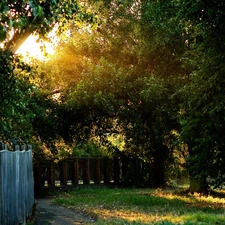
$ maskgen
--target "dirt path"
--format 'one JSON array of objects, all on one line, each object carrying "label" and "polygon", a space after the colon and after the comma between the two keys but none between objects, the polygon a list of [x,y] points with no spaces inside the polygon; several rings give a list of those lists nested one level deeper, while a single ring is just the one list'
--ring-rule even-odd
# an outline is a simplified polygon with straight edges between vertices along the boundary
[{"label": "dirt path", "polygon": [[75,211],[62,207],[51,204],[51,200],[47,199],[38,199],[37,210],[37,220],[34,225],[77,225],[90,223],[94,223],[96,221],[91,218],[83,214],[75,212]]}]

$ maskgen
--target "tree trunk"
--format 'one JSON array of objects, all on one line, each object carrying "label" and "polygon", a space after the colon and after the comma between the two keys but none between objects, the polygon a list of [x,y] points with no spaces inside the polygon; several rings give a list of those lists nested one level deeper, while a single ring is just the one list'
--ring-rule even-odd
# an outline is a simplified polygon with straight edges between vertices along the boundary
[{"label": "tree trunk", "polygon": [[168,148],[167,146],[158,144],[159,147],[158,148],[154,155],[154,162],[152,166],[152,171],[151,182],[153,187],[162,187],[166,186],[165,173],[165,161],[167,160],[168,152]]},{"label": "tree trunk", "polygon": [[189,143],[188,147],[189,153],[189,171],[190,183],[189,190],[191,193],[198,192],[196,193],[208,194],[208,186],[205,175],[201,175],[202,173],[202,167],[197,167],[195,166],[197,162],[195,156],[195,154],[197,153],[193,152],[192,147],[194,145]]},{"label": "tree trunk", "polygon": [[152,185],[154,188],[163,187],[166,185],[165,179],[165,175],[164,166],[162,163],[162,162],[157,161],[155,162],[154,163],[152,167],[152,172],[151,181]]},{"label": "tree trunk", "polygon": [[208,194],[209,191],[208,186],[208,185],[205,179],[197,179],[193,177],[190,177],[190,183],[189,190],[191,193],[198,192],[196,193]]}]

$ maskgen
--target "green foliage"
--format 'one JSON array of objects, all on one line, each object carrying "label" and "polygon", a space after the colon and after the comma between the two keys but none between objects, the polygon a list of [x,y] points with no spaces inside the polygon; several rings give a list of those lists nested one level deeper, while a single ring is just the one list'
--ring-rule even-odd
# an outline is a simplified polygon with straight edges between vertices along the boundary
[{"label": "green foliage", "polygon": [[[57,109],[57,105],[49,95],[48,89],[40,90],[37,84],[37,80],[33,78],[34,69],[26,65],[11,53],[1,49],[1,88],[0,95],[2,100],[1,105],[1,125],[0,132],[2,139],[25,140],[33,138],[37,141],[48,141],[48,145],[54,146],[53,141],[57,135],[57,118],[56,113]],[[61,32],[66,28],[69,21],[76,21],[77,26],[82,23],[90,24],[94,26],[100,22],[99,18],[95,15],[93,10],[87,9],[84,4],[80,4],[76,1],[60,1],[56,0],[46,1],[32,1],[25,0],[21,1],[2,1],[0,7],[0,40],[4,45],[4,49],[11,49],[14,53],[18,48],[33,31],[41,35],[45,35],[57,25],[59,27],[58,31]],[[51,131],[56,128],[55,132]]]},{"label": "green foliage", "polygon": [[190,73],[190,83],[183,90],[185,98],[182,106],[185,110],[181,122],[183,127],[182,132],[182,138],[189,146],[190,155],[189,162],[190,174],[201,181],[205,185],[207,176],[213,178],[217,185],[222,185],[223,182],[221,177],[224,172],[224,156],[223,152],[224,140],[224,104],[223,100],[224,90],[224,73],[225,69],[223,61],[224,55],[224,34],[222,31],[225,26],[223,19],[224,15],[224,9],[225,5],[218,0],[213,2],[197,2],[193,4],[184,3],[178,4],[180,9],[178,14],[183,21],[189,21],[186,27],[187,37],[187,41],[189,48],[185,55],[186,57],[185,62],[195,62]]},{"label": "green foliage", "polygon": [[0,74],[0,96],[2,100],[0,104],[1,109],[0,114],[1,121],[0,124],[0,134],[1,140],[14,144],[19,143],[31,143],[35,140],[43,141],[51,139],[56,134],[52,131],[55,126],[55,111],[54,109],[56,106],[52,100],[46,97],[46,95],[39,90],[35,84],[36,80],[35,68],[28,65],[10,52],[2,49],[0,52],[0,61],[1,65]]},{"label": "green foliage", "polygon": [[[150,184],[157,186],[165,185],[165,170],[176,161],[174,151],[185,150],[184,159],[188,158],[188,163],[183,162],[183,166],[187,165],[191,176],[207,187],[206,178],[210,178],[218,186],[223,184],[223,174],[225,173],[224,134],[224,74],[225,68],[223,60],[225,56],[224,31],[225,27],[224,18],[224,3],[218,0],[211,2],[169,1],[147,0],[139,3],[128,1],[111,2],[91,1],[84,5],[69,1],[60,2],[56,1],[24,1],[10,5],[20,12],[13,17],[9,13],[9,4],[5,3],[1,5],[2,18],[9,22],[7,26],[1,24],[0,31],[0,36],[2,40],[6,38],[6,33],[13,27],[20,29],[25,29],[32,19],[32,31],[37,30],[45,34],[57,21],[64,29],[69,29],[70,33],[66,32],[66,38],[61,40],[55,54],[50,60],[43,63],[38,69],[38,81],[36,85],[37,90],[26,104],[35,111],[35,117],[32,121],[34,135],[44,141],[54,142],[58,138],[63,138],[67,144],[75,144],[79,146],[73,151],[79,155],[93,155],[102,151],[89,144],[88,140],[98,140],[98,144],[106,147],[114,154],[121,155],[126,154],[132,158],[150,163],[151,173],[146,173],[144,180],[149,179]],[[84,21],[99,21],[93,14],[94,8],[105,21],[96,29],[80,29],[79,22]],[[7,67],[6,79],[2,78],[2,85],[7,87],[2,95],[7,97],[9,92],[18,80],[12,77],[11,67]],[[119,135],[124,138],[123,150],[110,143],[109,137]],[[2,118],[9,118],[15,107],[10,106]],[[130,168],[130,175],[134,174],[135,168]],[[30,5],[27,11],[23,11],[26,4]],[[4,119],[2,125],[11,123]],[[24,88],[24,83],[18,79],[20,85]],[[18,96],[24,96],[22,91]],[[75,19],[75,24],[70,19]]]},{"label": "green foliage", "polygon": [[30,96],[32,96],[35,90],[34,89],[30,82],[30,78],[33,76],[31,68],[12,55],[12,53],[4,50],[0,50],[0,61],[1,65],[0,76],[1,81],[0,84],[0,95],[2,100],[0,106],[1,110],[0,115],[1,120],[0,131],[1,139],[11,140],[26,140],[31,137],[32,127],[31,122],[34,116],[35,116],[33,112],[28,110],[28,106],[30,103]]},{"label": "green foliage", "polygon": [[0,32],[0,41],[4,41],[12,27],[15,31],[22,32],[23,30],[38,31],[44,34],[53,28],[54,25],[58,23],[61,25],[65,24],[69,20],[75,19],[82,21],[90,21],[95,22],[96,19],[94,14],[90,12],[86,12],[83,6],[76,1],[67,1],[69,0],[60,1],[56,0],[52,1],[32,1],[24,0],[19,2],[15,1],[2,1],[0,9],[0,18],[1,23]]},{"label": "green foliage", "polygon": [[[98,137],[101,144],[110,148],[113,153],[119,155],[120,151],[109,142],[109,135],[119,135],[124,137],[124,143],[123,151],[132,157],[154,164],[154,174],[151,183],[156,186],[165,184],[164,170],[172,151],[172,143],[175,137],[171,131],[180,129],[177,119],[180,98],[175,95],[184,81],[179,77],[183,71],[179,58],[185,47],[180,28],[174,20],[170,20],[170,26],[167,26],[167,19],[174,13],[174,9],[168,6],[169,14],[164,10],[169,2],[162,6],[156,2],[146,2],[134,6],[132,2],[122,3],[117,2],[114,7],[98,9],[105,21],[97,30],[79,30],[71,26],[71,38],[60,42],[55,56],[39,68],[40,72],[40,88],[48,89],[51,94],[56,90],[59,95],[58,101],[60,106],[57,111],[59,136],[63,137],[67,143],[81,143],[94,137]],[[157,182],[157,174],[162,174],[160,182]],[[157,7],[157,18],[152,14]],[[160,15],[164,19],[160,21],[161,27],[159,24]]]},{"label": "green foliage", "polygon": [[98,146],[97,145],[94,141],[87,141],[89,142],[80,144],[73,149],[72,156],[81,157],[103,157],[107,155],[107,152],[102,149]]}]

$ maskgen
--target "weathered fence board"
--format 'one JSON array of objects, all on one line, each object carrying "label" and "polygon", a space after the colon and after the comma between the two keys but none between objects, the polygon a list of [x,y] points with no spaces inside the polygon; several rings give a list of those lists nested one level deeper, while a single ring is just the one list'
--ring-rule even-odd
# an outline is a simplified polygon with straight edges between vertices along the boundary
[{"label": "weathered fence board", "polygon": [[69,184],[71,185],[86,184],[95,183],[95,184],[106,183],[107,184],[113,181],[113,170],[117,171],[116,180],[114,181],[118,182],[119,178],[119,168],[112,168],[116,166],[120,166],[118,161],[114,166],[112,159],[106,158],[100,159],[102,158],[70,158],[57,163],[52,160],[37,160],[34,166],[34,170],[35,188],[38,189],[42,187],[64,186]]},{"label": "weathered fence board", "polygon": [[32,154],[32,150],[24,151],[12,151],[2,150],[0,153],[0,225],[8,225],[25,224],[26,218],[32,214],[32,212],[34,201],[34,190],[33,175]]},{"label": "weathered fence board", "polygon": [[34,173],[35,193],[36,197],[44,196],[44,195],[49,193],[53,190],[59,188],[63,188],[67,189],[73,186],[99,185],[103,185],[118,186],[118,185],[125,186],[130,186],[143,187],[143,185],[146,187],[151,185],[150,181],[151,175],[151,168],[149,163],[139,159],[132,158],[132,157],[123,156],[121,157],[115,157],[111,158],[107,157],[101,158],[95,157],[97,158],[84,158],[70,157],[66,159],[59,161],[49,160],[42,158],[35,158],[34,163]]},{"label": "weathered fence board", "polygon": [[[136,182],[139,178],[141,170],[150,171],[148,168],[149,164],[142,162],[137,162],[133,160],[123,157],[122,158],[116,157],[111,158],[107,157],[101,158],[78,158],[68,158],[62,161],[58,162],[54,162],[53,160],[37,159],[35,163],[34,168],[35,190],[37,191],[41,188],[46,187],[62,186],[84,184],[120,184],[123,182]],[[136,167],[139,163],[143,163],[137,168],[143,168],[137,170]]]}]

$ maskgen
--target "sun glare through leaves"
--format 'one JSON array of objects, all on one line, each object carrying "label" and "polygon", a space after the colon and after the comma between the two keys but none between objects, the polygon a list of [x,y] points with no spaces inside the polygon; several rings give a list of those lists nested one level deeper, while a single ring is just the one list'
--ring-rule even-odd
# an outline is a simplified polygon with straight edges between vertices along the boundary
[{"label": "sun glare through leaves", "polygon": [[34,35],[30,35],[26,40],[20,47],[16,52],[16,54],[19,54],[23,56],[26,60],[30,58],[35,58],[40,60],[44,60],[46,55],[46,54],[51,55],[55,54],[54,53],[54,48],[52,43],[45,41],[38,41],[38,37]]}]

